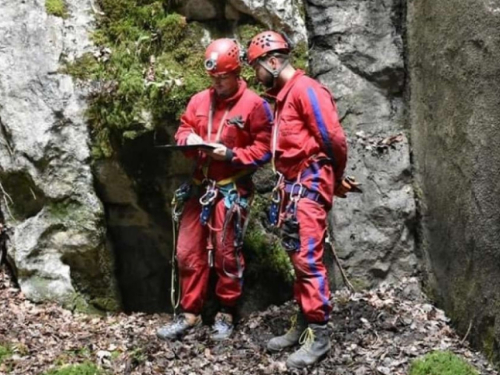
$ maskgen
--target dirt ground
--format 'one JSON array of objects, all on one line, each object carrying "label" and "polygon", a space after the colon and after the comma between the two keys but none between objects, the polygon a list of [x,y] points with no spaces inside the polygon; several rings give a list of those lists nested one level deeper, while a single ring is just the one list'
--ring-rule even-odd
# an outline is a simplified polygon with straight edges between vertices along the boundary
[{"label": "dirt ground", "polygon": [[[0,345],[9,347],[12,353],[0,366],[0,374],[36,375],[63,365],[72,363],[93,362],[112,374],[206,375],[211,374],[271,374],[288,373],[284,362],[292,350],[270,355],[265,350],[265,344],[271,336],[285,332],[296,309],[292,301],[280,306],[274,306],[241,320],[232,339],[222,343],[210,342],[210,326],[206,325],[186,337],[182,341],[164,342],[157,339],[155,333],[157,328],[171,319],[170,315],[116,314],[102,317],[73,313],[53,304],[35,304],[26,300],[5,271],[0,271]],[[325,359],[313,367],[294,373],[299,374],[370,375],[406,375],[411,361],[417,357],[434,350],[449,350],[463,357],[483,374],[497,374],[482,355],[468,348],[468,343],[456,335],[443,312],[428,303],[421,293],[416,279],[408,279],[397,285],[383,285],[375,290],[352,294],[343,289],[333,296],[334,309],[329,324],[331,331],[332,349]]]}]

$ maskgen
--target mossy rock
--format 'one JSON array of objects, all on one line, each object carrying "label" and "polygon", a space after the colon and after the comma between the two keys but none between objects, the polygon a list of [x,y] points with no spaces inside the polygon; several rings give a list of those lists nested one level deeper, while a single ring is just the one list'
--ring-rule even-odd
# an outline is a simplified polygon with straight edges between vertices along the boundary
[{"label": "mossy rock", "polygon": [[46,0],[45,7],[48,14],[59,17],[63,18],[67,18],[68,16],[67,7],[64,1],[65,0]]},{"label": "mossy rock", "polygon": [[[210,25],[187,21],[182,15],[175,13],[178,1],[99,0],[99,4],[104,14],[97,17],[97,27],[91,38],[101,52],[94,54],[87,54],[62,68],[60,72],[70,74],[77,79],[94,82],[94,88],[87,114],[93,141],[92,155],[94,159],[111,157],[126,139],[132,139],[170,124],[176,124],[190,97],[211,85],[203,66],[205,47],[202,43],[208,28],[212,37],[223,37],[217,29],[211,30]],[[266,29],[255,22],[238,26],[234,33],[244,47],[254,35]],[[307,67],[307,44],[303,43],[294,49],[294,66],[303,69]],[[262,88],[253,80],[254,72],[246,65],[241,76],[250,83],[250,87],[261,94]]]},{"label": "mossy rock", "polygon": [[268,231],[264,225],[268,203],[266,197],[257,195],[253,203],[250,224],[244,240],[243,251],[246,263],[244,291],[241,305],[243,314],[264,308],[271,304],[278,305],[292,298],[292,286],[294,278],[294,272],[293,267],[286,251],[282,248],[280,239],[276,234]]},{"label": "mossy rock", "polygon": [[44,373],[43,375],[103,375],[107,374],[106,372],[93,364],[89,362],[80,364],[70,365],[63,366],[57,369],[54,369]]},{"label": "mossy rock", "polygon": [[478,375],[478,371],[464,360],[452,352],[446,351],[436,351],[426,355],[423,357],[414,361],[411,365],[409,375]]},{"label": "mossy rock", "polygon": [[110,0],[101,0],[99,4],[105,15],[97,17],[97,28],[91,38],[100,49],[101,54],[87,54],[62,68],[61,72],[70,74],[77,79],[94,82],[87,115],[92,132],[94,158],[110,157],[126,139],[132,139],[170,123],[175,124],[191,96],[209,86],[210,81],[203,69],[204,46],[200,43],[203,38],[203,28],[196,22],[188,23],[182,15],[173,12],[170,2],[158,1]]}]

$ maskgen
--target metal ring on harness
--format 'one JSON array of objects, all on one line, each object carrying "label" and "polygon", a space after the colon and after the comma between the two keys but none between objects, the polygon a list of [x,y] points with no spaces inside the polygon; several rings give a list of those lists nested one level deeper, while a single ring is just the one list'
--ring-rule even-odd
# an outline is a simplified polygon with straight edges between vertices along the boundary
[{"label": "metal ring on harness", "polygon": [[[303,189],[303,185],[299,182],[297,182],[292,185],[290,193],[290,199],[292,202],[296,202],[301,198],[304,191]],[[299,188],[297,192],[295,192],[295,187],[298,186]]]},{"label": "metal ring on harness", "polygon": [[276,187],[274,187],[271,193],[271,201],[274,203],[280,203],[281,199],[280,189],[277,185]]},{"label": "metal ring on harness", "polygon": [[199,201],[201,205],[205,206],[210,204],[214,201],[217,196],[217,190],[215,187],[215,183],[212,183],[210,187],[209,185],[206,192],[204,195],[200,197]]}]

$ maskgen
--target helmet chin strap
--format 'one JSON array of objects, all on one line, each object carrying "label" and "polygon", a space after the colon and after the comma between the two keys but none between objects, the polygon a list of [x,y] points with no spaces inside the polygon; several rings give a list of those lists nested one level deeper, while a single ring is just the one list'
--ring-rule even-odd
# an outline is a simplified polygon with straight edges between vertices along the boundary
[{"label": "helmet chin strap", "polygon": [[276,85],[277,81],[277,79],[282,71],[284,70],[289,63],[289,59],[288,58],[283,61],[283,62],[281,66],[277,69],[273,69],[267,62],[259,60],[258,63],[267,71],[271,74],[273,78],[272,85],[270,88],[274,89]]}]

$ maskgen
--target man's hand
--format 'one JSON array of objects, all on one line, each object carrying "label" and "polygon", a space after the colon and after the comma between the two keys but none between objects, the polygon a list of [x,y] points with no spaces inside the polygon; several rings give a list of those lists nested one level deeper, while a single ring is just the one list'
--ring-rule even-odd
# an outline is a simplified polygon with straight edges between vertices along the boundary
[{"label": "man's hand", "polygon": [[215,149],[209,151],[205,151],[207,155],[211,157],[215,160],[228,160],[228,151],[227,147],[221,144],[215,143],[210,143],[210,145],[215,147]]},{"label": "man's hand", "polygon": [[187,138],[186,141],[186,145],[190,145],[201,144],[204,142],[202,138],[198,135],[195,133],[190,133]]},{"label": "man's hand", "polygon": [[359,188],[360,185],[353,177],[348,176],[344,178],[343,179],[340,183],[336,184],[335,188],[334,195],[341,198],[346,198],[346,194],[349,193],[362,193],[362,191],[360,187]]},{"label": "man's hand", "polygon": [[344,181],[339,182],[341,183],[336,184],[335,188],[334,195],[340,198],[346,198],[346,194],[350,191],[349,187],[344,184]]}]

